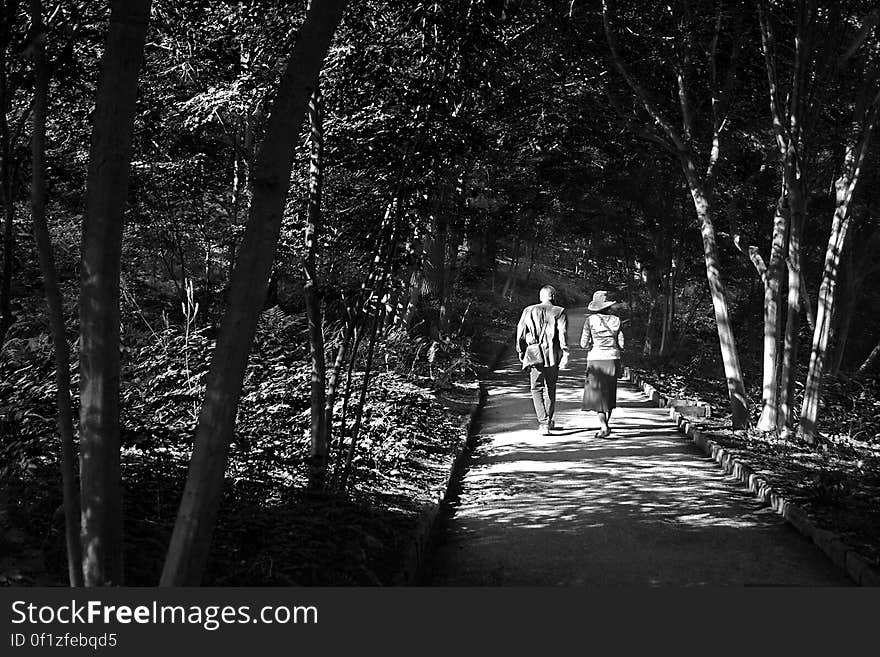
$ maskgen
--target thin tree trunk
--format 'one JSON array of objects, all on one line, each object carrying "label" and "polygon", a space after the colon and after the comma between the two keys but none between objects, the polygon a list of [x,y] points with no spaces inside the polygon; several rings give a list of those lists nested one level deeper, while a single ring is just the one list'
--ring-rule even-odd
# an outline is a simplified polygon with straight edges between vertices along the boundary
[{"label": "thin tree trunk", "polygon": [[529,264],[526,279],[527,284],[530,280],[532,275],[535,262],[536,258],[537,248],[537,239],[533,239],[530,246]]},{"label": "thin tree trunk", "polygon": [[188,477],[160,582],[162,586],[198,585],[201,580],[221,499],[230,440],[232,436],[243,380],[277,245],[298,135],[309,98],[331,40],[346,5],[346,0],[326,0],[311,3],[280,84],[252,174],[252,198],[247,226],[232,279],[228,309],[222,323],[209,374],[205,397],[198,422]]},{"label": "thin tree trunk", "polygon": [[[383,230],[390,227],[390,235],[385,248],[378,250],[374,264],[375,278],[375,288],[365,296],[364,310],[375,304],[359,403],[350,435],[350,442],[344,470],[342,471],[339,488],[344,491],[347,486],[362,421],[365,401],[369,384],[378,330],[383,320],[387,307],[383,300],[389,277],[392,273],[394,257],[397,246],[399,219],[404,203],[401,186],[395,192],[395,196],[389,204],[383,222]],[[350,366],[343,406],[343,423],[347,411],[352,378],[352,369],[362,333],[359,333],[358,339]],[[337,461],[337,473],[341,462]],[[359,317],[367,316],[364,311]]]},{"label": "thin tree trunk", "polygon": [[446,306],[448,293],[446,256],[448,237],[448,219],[444,206],[446,196],[441,192],[441,198],[432,225],[433,232],[428,261],[429,266],[425,280],[425,291],[437,300],[437,314],[431,316],[432,325],[429,333],[433,339],[439,339],[441,333],[446,330]]},{"label": "thin tree trunk", "polygon": [[309,105],[310,138],[311,142],[310,175],[305,243],[307,253],[304,265],[305,274],[304,295],[308,327],[311,362],[311,443],[308,479],[308,488],[315,491],[324,489],[327,469],[328,446],[325,410],[326,396],[326,365],[325,361],[321,301],[317,288],[316,254],[321,225],[321,198],[323,171],[323,150],[324,136],[322,120],[323,110],[319,84],[317,80]]},{"label": "thin tree trunk", "polygon": [[[236,260],[237,242],[235,232],[238,225],[242,207],[246,199],[253,153],[254,141],[254,132],[253,127],[255,116],[249,104],[245,103],[244,114],[237,123],[233,142],[233,172],[231,208],[231,218],[228,229],[228,267],[227,282],[231,282]],[[240,81],[250,78],[252,68],[250,58],[243,40],[239,44],[239,68],[238,77]],[[238,19],[242,19],[246,10],[242,2],[238,2]]]},{"label": "thin tree trunk", "polygon": [[129,178],[138,82],[150,12],[151,0],[112,0],[109,32],[95,106],[87,185],[86,213],[83,225],[81,256],[80,331],[80,436],[83,569],[85,586],[121,585],[123,581],[123,521],[120,473],[119,416],[120,341],[119,300],[122,239]]},{"label": "thin tree trunk", "polygon": [[805,277],[802,275],[799,280],[801,301],[807,321],[808,326],[811,331],[815,331],[816,322],[816,318],[814,309],[814,305],[811,299],[806,283]]},{"label": "thin tree trunk", "polygon": [[332,440],[335,403],[338,391],[339,375],[354,333],[354,322],[352,317],[346,324],[345,333],[339,348],[336,358],[332,367],[328,378],[324,412],[325,416],[324,423],[327,437],[328,451]]},{"label": "thin tree trunk", "polygon": [[861,292],[861,285],[858,273],[855,269],[855,265],[850,251],[850,255],[847,259],[847,272],[845,288],[845,298],[842,304],[838,305],[833,324],[836,328],[833,337],[833,357],[829,373],[833,376],[838,376],[844,360],[857,295]]},{"label": "thin tree trunk", "polygon": [[665,293],[660,297],[659,301],[661,304],[661,326],[660,345],[658,349],[658,355],[664,356],[668,345],[669,317],[669,296]]},{"label": "thin tree trunk", "polygon": [[[355,365],[363,338],[366,313],[370,300],[377,296],[380,283],[384,278],[383,269],[385,265],[385,256],[390,253],[390,249],[387,245],[376,251],[369,275],[364,279],[355,302],[356,310],[353,314],[352,323],[355,333],[355,341],[349,360],[347,369],[345,389],[343,396],[340,423],[340,435],[338,451],[333,476],[334,487],[342,475],[342,471],[344,455],[344,443],[346,432],[348,412]],[[395,213],[396,197],[387,206],[379,233],[378,242],[383,245],[385,237],[391,226],[392,219]]]},{"label": "thin tree trunk", "polygon": [[653,356],[653,341],[652,336],[654,329],[655,316],[656,304],[657,306],[656,300],[653,296],[649,295],[649,301],[648,312],[645,331],[645,336],[643,346],[643,354],[647,356]]},{"label": "thin tree trunk", "polygon": [[850,206],[854,190],[859,180],[862,164],[867,151],[880,106],[880,95],[875,88],[866,83],[862,93],[874,99],[856,110],[857,117],[860,109],[862,114],[852,122],[856,127],[848,142],[842,172],[835,184],[837,202],[827,249],[819,295],[816,322],[799,426],[802,436],[809,442],[815,442],[817,433],[817,422],[826,365],[828,343],[833,313],[836,300],[836,290],[840,273],[840,260],[851,218]]},{"label": "thin tree trunk", "polygon": [[5,174],[3,184],[3,199],[5,219],[3,233],[3,277],[0,283],[0,345],[5,341],[5,337],[15,320],[11,310],[11,284],[13,268],[14,238],[14,201],[12,194],[11,174]]},{"label": "thin tree trunk", "polygon": [[854,375],[856,377],[864,376],[873,365],[880,357],[880,342],[878,342],[856,371]]},{"label": "thin tree trunk", "polygon": [[672,355],[681,350],[694,316],[699,305],[699,297],[695,294],[690,303],[687,311],[680,325],[681,327],[677,337],[675,346],[670,355]]},{"label": "thin tree trunk", "polygon": [[7,74],[7,57],[10,39],[9,26],[11,21],[0,22],[0,159],[0,202],[2,202],[4,218],[2,244],[3,261],[2,278],[0,282],[0,346],[5,340],[6,334],[14,322],[11,310],[11,296],[12,262],[14,247],[14,210],[12,162],[12,139],[7,118],[7,111],[11,105]]},{"label": "thin tree trunk", "polygon": [[360,431],[362,425],[363,415],[367,392],[369,387],[376,342],[377,332],[384,310],[380,305],[376,310],[372,325],[363,377],[359,402],[354,423],[352,427],[349,446],[345,464],[340,483],[340,487],[343,491],[347,489],[348,483],[351,475],[353,459],[357,444]]},{"label": "thin tree trunk", "polygon": [[767,432],[777,430],[779,408],[779,367],[780,326],[781,284],[785,266],[786,235],[788,234],[788,214],[785,207],[785,192],[784,189],[777,203],[774,215],[770,257],[763,286],[764,288],[762,410],[757,426],[758,430]]},{"label": "thin tree trunk", "polygon": [[355,328],[354,342],[350,355],[346,375],[346,381],[343,396],[340,420],[338,448],[336,462],[334,467],[333,482],[335,487],[337,481],[342,477],[342,471],[345,454],[345,443],[348,411],[353,381],[354,370],[358,354],[363,337],[364,332],[362,327],[359,326]]},{"label": "thin tree trunk", "polygon": [[410,264],[410,270],[407,283],[403,277],[399,284],[401,289],[396,296],[393,313],[386,318],[385,329],[386,335],[396,324],[403,324],[405,331],[410,328],[415,313],[424,288],[425,276],[426,250],[430,247],[431,235],[423,236],[420,227],[416,224],[406,246],[407,260]]},{"label": "thin tree trunk", "polygon": [[801,241],[805,216],[805,200],[799,182],[795,182],[789,186],[788,275],[787,310],[778,388],[778,397],[777,431],[784,437],[789,437],[794,395],[795,368],[798,361],[800,321],[800,291],[802,287],[801,254]]},{"label": "thin tree trunk", "polygon": [[666,279],[664,310],[664,321],[660,349],[660,356],[664,357],[668,356],[672,341],[672,335],[674,330],[676,290],[676,268],[674,262]]},{"label": "thin tree trunk", "polygon": [[61,476],[69,584],[74,587],[83,586],[82,549],[80,539],[80,503],[75,464],[76,454],[70,387],[70,357],[65,328],[62,298],[45,211],[46,195],[46,121],[48,104],[49,72],[45,54],[46,29],[42,20],[42,0],[30,0],[33,30],[32,47],[35,81],[33,119],[31,204],[34,235],[43,279],[54,350],[56,387],[57,427],[61,445]]},{"label": "thin tree trunk", "polygon": [[427,269],[424,292],[438,299],[443,298],[446,280],[446,259],[448,224],[448,219],[442,206],[443,202],[442,197],[432,221],[432,233],[429,246],[426,250],[429,265]]},{"label": "thin tree trunk", "polygon": [[521,241],[518,235],[516,235],[514,243],[514,247],[512,252],[510,264],[507,277],[501,293],[502,299],[507,299],[512,289],[519,261],[519,254]]},{"label": "thin tree trunk", "polygon": [[459,252],[461,244],[462,236],[460,229],[454,228],[451,232],[451,238],[448,245],[448,253],[446,257],[443,274],[444,278],[443,290],[443,294],[440,301],[439,312],[439,332],[443,333],[448,331],[449,325],[449,316],[448,301],[452,297],[455,287],[458,273],[459,263]]},{"label": "thin tree trunk", "polygon": [[837,290],[840,262],[840,253],[845,240],[849,224],[849,214],[847,205],[838,205],[826,254],[822,284],[820,288],[816,328],[813,335],[812,350],[805,389],[800,421],[800,430],[807,442],[814,442],[816,435],[816,425],[821,397],[821,388],[825,373],[827,353],[831,329],[831,320],[837,300]]},{"label": "thin tree trunk", "polygon": [[411,329],[423,290],[425,286],[425,281],[426,277],[423,264],[424,256],[421,257],[411,273],[408,294],[409,294],[405,310],[402,314],[402,322],[406,330]]}]

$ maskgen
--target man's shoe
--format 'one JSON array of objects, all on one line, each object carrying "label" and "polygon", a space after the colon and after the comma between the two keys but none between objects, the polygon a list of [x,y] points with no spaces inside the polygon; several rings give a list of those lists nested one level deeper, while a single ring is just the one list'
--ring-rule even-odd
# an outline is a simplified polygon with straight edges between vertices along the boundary
[{"label": "man's shoe", "polygon": [[552,420],[552,419],[548,421],[548,428],[551,430],[555,429],[555,420]]},{"label": "man's shoe", "polygon": [[550,427],[546,424],[540,424],[539,427],[539,434],[542,435],[550,435]]}]

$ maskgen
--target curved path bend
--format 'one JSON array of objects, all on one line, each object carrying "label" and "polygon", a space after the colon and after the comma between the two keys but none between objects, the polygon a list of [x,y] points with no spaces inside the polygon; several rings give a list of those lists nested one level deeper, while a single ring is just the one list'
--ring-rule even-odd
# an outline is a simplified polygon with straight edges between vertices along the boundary
[{"label": "curved path bend", "polygon": [[775,586],[780,585],[847,586],[851,581],[809,541],[723,471],[677,431],[666,410],[655,408],[643,393],[625,381],[620,382],[611,438],[596,439],[597,415],[579,411],[586,355],[577,345],[584,319],[584,308],[569,309],[569,341],[572,345],[571,367],[560,375],[557,397],[556,430],[552,436],[538,436],[526,377],[511,349],[490,380],[489,396],[478,426],[477,444],[433,556],[428,584],[436,586],[538,585],[543,586]]}]

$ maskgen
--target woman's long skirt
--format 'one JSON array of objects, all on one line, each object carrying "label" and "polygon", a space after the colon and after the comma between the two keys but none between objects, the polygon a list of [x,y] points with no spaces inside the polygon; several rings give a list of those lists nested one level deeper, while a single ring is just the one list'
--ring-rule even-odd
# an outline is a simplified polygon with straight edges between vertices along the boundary
[{"label": "woman's long skirt", "polygon": [[588,360],[583,397],[581,408],[586,411],[593,411],[607,413],[616,407],[616,400],[617,382],[619,371],[619,360]]}]

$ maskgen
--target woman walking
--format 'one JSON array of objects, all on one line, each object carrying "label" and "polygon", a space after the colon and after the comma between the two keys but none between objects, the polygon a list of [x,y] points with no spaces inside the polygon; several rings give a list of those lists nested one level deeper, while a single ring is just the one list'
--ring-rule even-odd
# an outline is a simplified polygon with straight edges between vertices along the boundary
[{"label": "woman walking", "polygon": [[598,413],[601,429],[595,435],[598,439],[610,435],[609,421],[612,410],[616,407],[617,380],[621,374],[621,354],[624,344],[620,318],[610,313],[610,309],[618,302],[608,299],[608,292],[603,290],[595,292],[589,305],[580,342],[580,346],[588,351],[587,358],[587,368],[581,409],[585,411],[594,411]]}]

